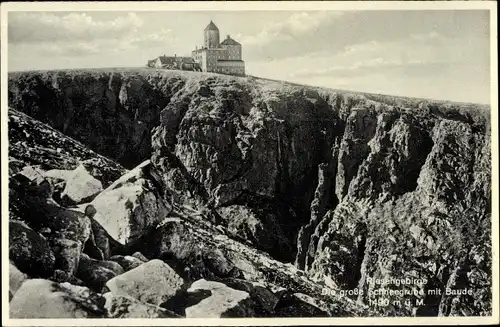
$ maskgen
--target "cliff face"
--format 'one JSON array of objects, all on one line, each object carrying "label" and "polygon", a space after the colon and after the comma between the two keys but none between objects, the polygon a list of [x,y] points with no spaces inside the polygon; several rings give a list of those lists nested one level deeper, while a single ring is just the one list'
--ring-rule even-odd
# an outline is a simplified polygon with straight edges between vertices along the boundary
[{"label": "cliff face", "polygon": [[[212,224],[222,226],[230,237],[267,252],[279,260],[293,263],[319,284],[338,290],[352,290],[352,299],[368,306],[372,312],[384,315],[476,315],[491,313],[491,173],[489,109],[474,105],[445,103],[320,89],[258,79],[187,73],[144,71],[130,72],[84,72],[17,73],[9,75],[9,105],[47,124],[128,168],[150,158],[164,202],[201,212]],[[382,288],[406,290],[406,294],[373,296],[373,292]],[[385,279],[412,280],[402,285],[374,283],[375,279]],[[471,295],[444,294],[451,289],[470,289]]]}]

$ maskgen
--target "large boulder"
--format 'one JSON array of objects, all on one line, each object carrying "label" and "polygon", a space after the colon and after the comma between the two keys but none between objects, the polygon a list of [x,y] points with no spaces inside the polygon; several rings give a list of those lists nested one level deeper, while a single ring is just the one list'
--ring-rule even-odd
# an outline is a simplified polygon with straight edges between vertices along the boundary
[{"label": "large boulder", "polygon": [[166,264],[160,260],[152,260],[110,280],[106,284],[107,288],[116,296],[130,296],[142,302],[159,305],[164,302],[177,293],[180,289],[184,282],[180,276],[171,268]]},{"label": "large boulder", "polygon": [[210,318],[233,317],[250,317],[255,315],[253,302],[250,296],[247,292],[234,289],[222,283],[218,282],[202,279],[193,283],[187,290],[188,293],[195,293],[201,291],[209,291],[211,295],[196,304],[186,308],[185,311],[187,318]]},{"label": "large boulder", "polygon": [[61,196],[62,200],[70,204],[78,204],[88,202],[92,200],[95,196],[103,190],[103,187],[101,182],[95,178],[87,171],[83,165],[80,165],[69,174],[68,174],[66,182],[66,186]]},{"label": "large boulder", "polygon": [[48,241],[42,236],[30,228],[22,222],[14,221],[9,221],[9,258],[19,270],[33,277],[50,277],[54,271],[55,257]]},{"label": "large boulder", "polygon": [[105,300],[99,295],[92,292],[86,287],[76,286],[66,283],[59,284],[54,282],[42,279],[32,279],[24,282],[15,294],[9,305],[10,315],[11,318],[95,318],[107,316],[104,307]]},{"label": "large boulder", "polygon": [[111,237],[122,244],[126,244],[138,238],[165,218],[171,210],[171,206],[165,202],[159,192],[154,179],[150,172],[151,166],[148,160],[117,180],[93,200],[92,204],[98,212],[93,218],[101,224]]}]

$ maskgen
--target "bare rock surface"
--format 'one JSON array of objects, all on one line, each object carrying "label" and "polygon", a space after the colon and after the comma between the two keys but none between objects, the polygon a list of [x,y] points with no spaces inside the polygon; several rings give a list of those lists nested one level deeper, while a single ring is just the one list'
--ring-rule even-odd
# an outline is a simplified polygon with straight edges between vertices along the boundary
[{"label": "bare rock surface", "polygon": [[89,171],[91,175],[100,181],[106,187],[127,171],[119,164],[91,150],[83,144],[74,140],[51,126],[51,124],[45,124],[13,108],[9,108],[9,118],[8,122],[9,132],[9,162],[14,160],[19,165],[25,166],[27,165],[38,166],[44,170],[72,170],[82,165]]}]

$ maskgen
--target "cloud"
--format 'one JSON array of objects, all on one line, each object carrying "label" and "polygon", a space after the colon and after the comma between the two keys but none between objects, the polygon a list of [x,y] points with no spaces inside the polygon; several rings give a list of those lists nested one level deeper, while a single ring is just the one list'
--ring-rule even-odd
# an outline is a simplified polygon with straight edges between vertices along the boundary
[{"label": "cloud", "polygon": [[237,35],[236,37],[242,41],[245,46],[261,46],[269,44],[273,42],[280,41],[294,40],[300,37],[304,34],[312,32],[324,24],[329,22],[333,18],[341,16],[344,12],[336,11],[319,11],[317,12],[300,12],[294,13],[282,22],[275,22],[265,25],[257,35]]},{"label": "cloud", "polygon": [[36,12],[28,13],[11,13],[9,17],[8,33],[10,46],[15,47],[19,46],[37,51],[44,56],[73,56],[78,57],[95,54],[114,53],[146,47],[155,47],[175,44],[177,39],[169,28],[151,32],[142,32],[138,29],[143,25],[143,21],[134,13],[128,13],[113,19],[99,20],[86,13],[71,13],[64,15],[58,15],[54,13]]},{"label": "cloud", "polygon": [[162,29],[155,33],[140,35],[136,34],[131,36],[128,41],[132,45],[136,47],[154,47],[167,45],[171,45],[179,41],[171,29]]},{"label": "cloud", "polygon": [[71,13],[64,15],[57,15],[53,13],[39,12],[20,12],[18,13],[10,13],[8,28],[9,42],[13,44],[22,43],[32,43],[66,41],[90,41],[101,38],[106,39],[123,37],[135,31],[144,24],[141,19],[134,13],[129,13],[111,20],[96,20],[87,13]]}]

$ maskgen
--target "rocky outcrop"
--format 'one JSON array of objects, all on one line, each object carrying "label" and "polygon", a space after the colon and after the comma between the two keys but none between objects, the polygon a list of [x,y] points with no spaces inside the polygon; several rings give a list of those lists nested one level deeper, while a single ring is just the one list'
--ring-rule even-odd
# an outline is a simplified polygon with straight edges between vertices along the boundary
[{"label": "rocky outcrop", "polygon": [[[487,156],[479,156],[475,153],[486,146],[484,134],[473,132],[474,124],[453,120],[427,120],[423,117],[419,122],[405,114],[391,118],[384,114],[379,115],[373,138],[369,141],[370,149],[340,204],[325,215],[313,234],[308,253],[313,262],[309,268],[312,275],[318,279],[326,280],[334,287],[364,291],[357,299],[363,302],[381,314],[431,315],[448,314],[438,310],[453,300],[446,291],[459,286],[450,286],[453,271],[463,269],[462,263],[477,246],[473,240],[489,234],[489,209],[486,204],[491,195],[477,175],[485,172],[475,170],[477,160],[488,160]],[[460,289],[470,289],[473,284],[476,298],[483,298],[490,282],[483,277],[481,287],[474,278],[475,274],[484,275],[489,268],[478,269],[474,259],[464,266],[475,271],[462,281]],[[384,286],[371,282],[377,279],[384,280],[404,291],[406,295],[369,296]],[[467,316],[474,311],[486,314],[490,309],[464,301],[460,313]],[[476,255],[476,260],[483,260],[487,253]],[[376,301],[385,301],[386,306],[374,305]],[[403,280],[411,281],[411,285],[398,284]],[[481,227],[473,227],[469,225],[473,221]],[[404,307],[405,300],[412,305]]]},{"label": "rocky outcrop", "polygon": [[[74,140],[52,127],[52,121],[45,124],[32,118],[24,113],[9,107],[8,116],[9,152],[9,166],[14,168],[14,166],[23,167],[28,165],[37,166],[44,170],[71,170],[75,169],[82,164],[91,175],[102,183],[104,188],[108,186],[119,177],[127,171],[119,164],[91,150],[81,143]],[[17,108],[21,110],[24,108]],[[17,171],[11,173],[17,173]]]},{"label": "rocky outcrop", "polygon": [[[101,264],[108,259],[121,265],[124,274],[115,266],[98,266],[121,277],[160,259],[186,282],[177,292],[151,306],[137,306],[137,315],[162,315],[160,308],[182,315],[202,315],[200,309],[215,289],[244,295],[230,314],[217,306],[203,308],[217,316],[313,316],[404,315],[408,316],[491,315],[491,146],[488,107],[338,91],[249,78],[145,70],[129,72],[67,72],[10,74],[9,79],[9,113],[11,220],[25,222],[34,232],[48,240],[55,257],[54,269],[71,274],[77,262],[68,259],[83,251]],[[63,193],[65,176],[60,170],[74,170],[81,161],[91,176],[102,182],[104,189],[90,204],[71,209],[43,199]],[[137,303],[116,295],[116,316],[128,316]],[[131,168],[143,163],[129,172],[65,136],[56,142],[61,132],[73,137],[93,150]],[[50,151],[35,141],[33,135],[46,137]],[[404,294],[378,293],[387,288],[400,290]],[[151,262],[131,255],[140,250]],[[467,296],[447,290],[472,290]],[[49,128],[19,110],[54,127]],[[171,306],[173,302],[184,303],[179,309]]]}]

